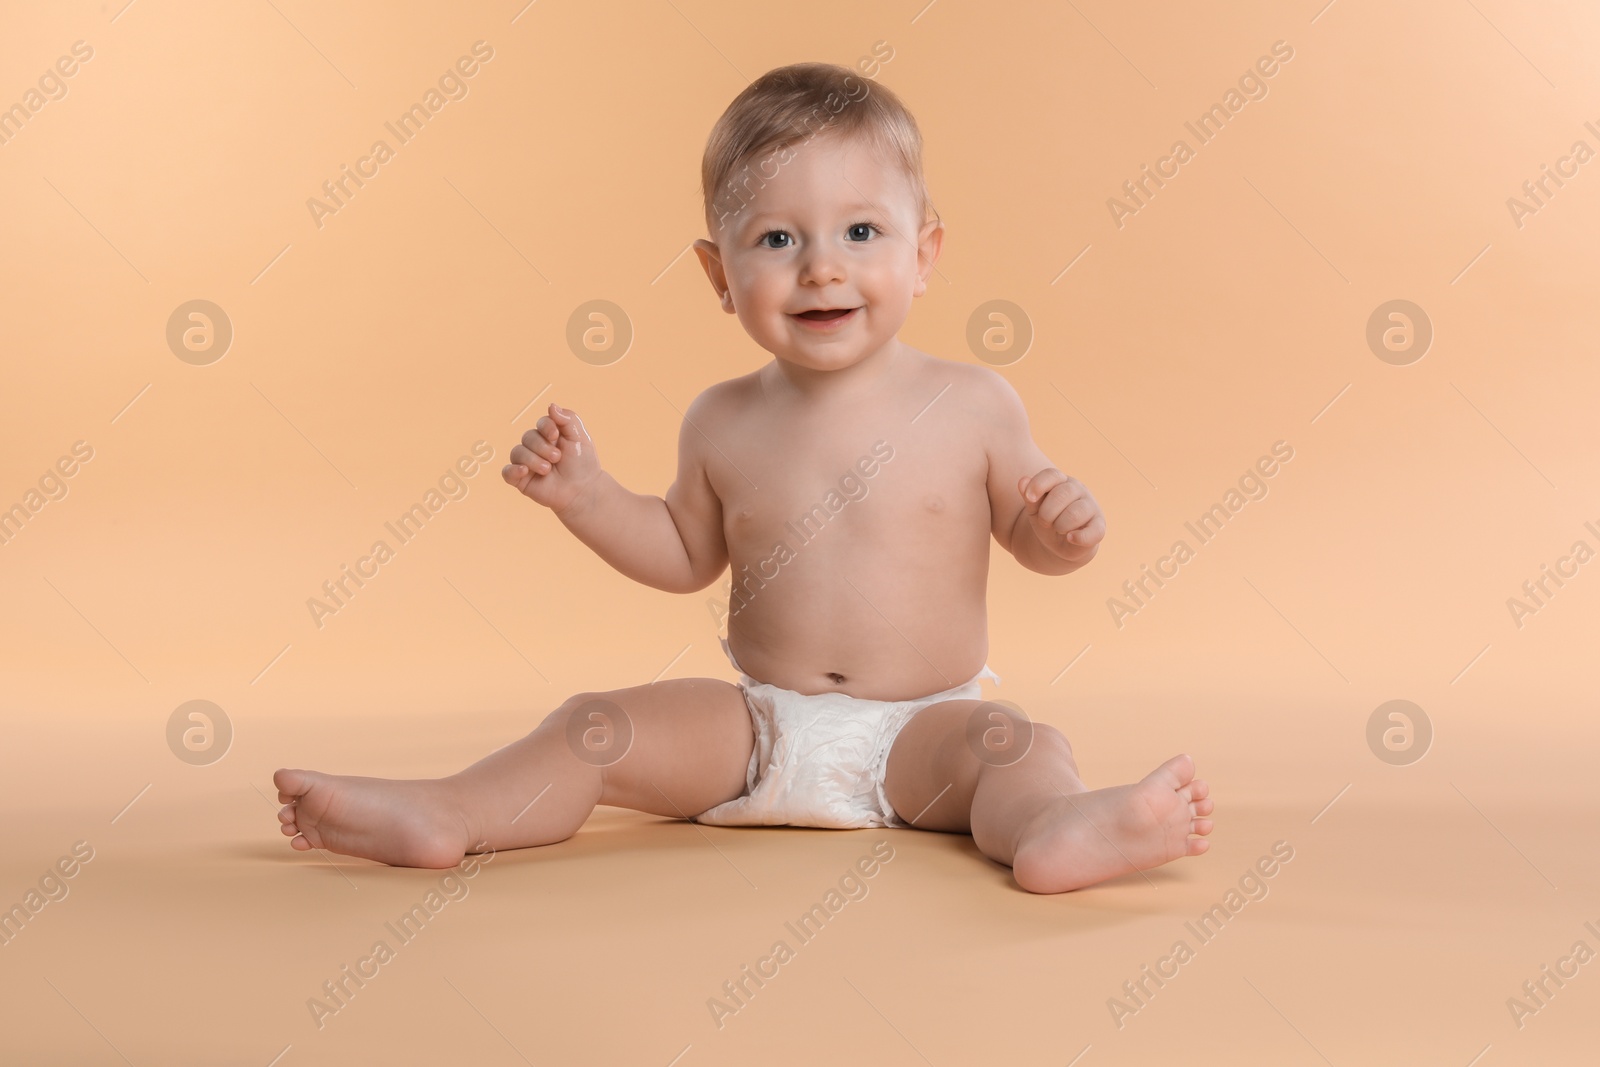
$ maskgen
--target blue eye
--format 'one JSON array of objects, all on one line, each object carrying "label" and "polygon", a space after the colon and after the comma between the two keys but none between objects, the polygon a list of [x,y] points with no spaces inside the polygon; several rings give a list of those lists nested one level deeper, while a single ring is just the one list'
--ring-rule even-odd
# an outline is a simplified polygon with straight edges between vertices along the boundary
[{"label": "blue eye", "polygon": [[[793,237],[786,231],[774,229],[764,232],[758,239],[758,244],[776,250],[792,247]],[[880,235],[884,232],[873,223],[863,221],[851,224],[846,231],[853,243],[863,243],[869,240],[875,235]],[[786,243],[774,244],[768,240],[774,237],[782,237]],[[858,234],[858,231],[867,232]]]}]

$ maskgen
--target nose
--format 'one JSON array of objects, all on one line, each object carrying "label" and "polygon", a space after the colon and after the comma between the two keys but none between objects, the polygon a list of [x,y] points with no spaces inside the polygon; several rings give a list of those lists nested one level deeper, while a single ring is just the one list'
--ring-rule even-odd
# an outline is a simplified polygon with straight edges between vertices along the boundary
[{"label": "nose", "polygon": [[844,274],[838,250],[824,242],[813,242],[802,256],[799,271],[800,283],[821,286],[844,280]]}]

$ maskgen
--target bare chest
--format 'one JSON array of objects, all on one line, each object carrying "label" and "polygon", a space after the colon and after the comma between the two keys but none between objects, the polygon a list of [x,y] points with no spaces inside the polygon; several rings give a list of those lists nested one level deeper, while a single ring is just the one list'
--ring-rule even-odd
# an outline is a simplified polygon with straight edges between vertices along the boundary
[{"label": "bare chest", "polygon": [[744,471],[717,488],[723,500],[724,534],[733,561],[772,559],[781,564],[803,551],[821,555],[882,550],[965,531],[987,537],[989,508],[985,487],[986,467],[982,455],[962,457],[960,450],[926,432],[891,440],[890,436],[787,448],[776,445],[759,452],[747,452]]}]

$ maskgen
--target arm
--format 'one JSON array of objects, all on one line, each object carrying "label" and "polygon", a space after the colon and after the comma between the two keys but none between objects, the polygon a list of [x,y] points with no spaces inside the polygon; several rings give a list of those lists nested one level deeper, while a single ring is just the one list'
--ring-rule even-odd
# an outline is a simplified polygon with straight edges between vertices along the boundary
[{"label": "arm", "polygon": [[671,592],[690,593],[710,585],[727,565],[720,501],[708,481],[703,460],[703,439],[691,423],[703,401],[697,398],[680,429],[677,477],[664,498],[630,492],[600,467],[593,442],[576,413],[551,404],[549,414],[524,436],[501,473],[504,479],[532,499],[550,508],[570,531],[617,571],[643,584]]},{"label": "arm", "polygon": [[973,368],[983,379],[980,395],[985,399],[985,424],[992,428],[985,445],[989,463],[987,486],[991,507],[993,536],[1023,566],[1038,573],[1054,575],[1070,573],[1092,560],[1105,533],[1105,519],[1096,501],[1083,484],[1056,469],[1031,438],[1026,411],[1019,396],[1004,378],[986,368]]}]

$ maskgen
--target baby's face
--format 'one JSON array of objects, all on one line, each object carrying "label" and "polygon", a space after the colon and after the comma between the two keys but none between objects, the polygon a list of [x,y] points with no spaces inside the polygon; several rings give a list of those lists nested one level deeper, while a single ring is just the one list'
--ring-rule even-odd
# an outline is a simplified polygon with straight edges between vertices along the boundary
[{"label": "baby's face", "polygon": [[[730,196],[723,208],[737,212],[726,217],[714,243],[702,239],[694,244],[726,311],[736,313],[751,338],[779,359],[817,370],[837,370],[857,363],[892,344],[909,311],[911,300],[924,292],[943,234],[937,219],[924,223],[909,179],[868,144],[826,133],[777,153],[764,167],[750,166],[763,185],[751,180],[743,204]],[[850,311],[830,320],[801,314],[820,309]]]}]

